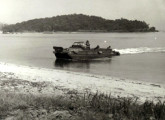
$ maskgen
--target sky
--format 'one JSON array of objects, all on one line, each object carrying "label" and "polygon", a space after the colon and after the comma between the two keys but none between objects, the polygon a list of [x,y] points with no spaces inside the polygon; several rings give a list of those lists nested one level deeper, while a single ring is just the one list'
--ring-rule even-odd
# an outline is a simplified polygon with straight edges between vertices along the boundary
[{"label": "sky", "polygon": [[145,21],[151,26],[155,26],[158,30],[165,30],[165,0],[0,0],[0,21],[1,23],[12,24],[19,22],[26,21],[31,19],[40,18],[50,17],[60,15],[75,14],[73,13],[80,14],[93,15],[102,17],[106,19],[116,19],[125,18],[131,20],[136,20],[134,19]]}]

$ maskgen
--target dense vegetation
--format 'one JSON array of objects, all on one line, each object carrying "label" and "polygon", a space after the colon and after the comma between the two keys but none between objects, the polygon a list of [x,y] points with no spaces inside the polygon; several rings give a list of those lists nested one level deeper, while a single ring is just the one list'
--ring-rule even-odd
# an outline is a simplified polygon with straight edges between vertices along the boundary
[{"label": "dense vegetation", "polygon": [[19,23],[11,25],[6,25],[8,26],[3,27],[3,32],[21,32],[30,31],[37,32],[52,31],[56,32],[57,31],[78,31],[91,32],[89,31],[98,32],[147,32],[152,31],[152,32],[156,31],[154,26],[150,28],[149,26],[146,22],[142,21],[134,20],[129,20],[121,18],[121,19],[112,20],[108,20],[100,17],[94,16],[89,16],[81,14],[73,14],[71,15],[65,15],[48,18],[35,19]]},{"label": "dense vegetation", "polygon": [[67,96],[53,96],[41,95],[37,96],[30,94],[21,94],[15,93],[1,92],[0,97],[0,119],[13,120],[69,120],[164,120],[165,118],[165,102],[161,102],[155,103],[147,101],[142,104],[137,104],[137,99],[129,98],[114,98],[109,95],[99,94],[98,93],[94,94],[94,95],[90,93],[82,95],[80,95],[73,91],[69,91],[66,95]]},{"label": "dense vegetation", "polygon": [[0,22],[0,30],[2,30],[2,28],[6,25]]}]

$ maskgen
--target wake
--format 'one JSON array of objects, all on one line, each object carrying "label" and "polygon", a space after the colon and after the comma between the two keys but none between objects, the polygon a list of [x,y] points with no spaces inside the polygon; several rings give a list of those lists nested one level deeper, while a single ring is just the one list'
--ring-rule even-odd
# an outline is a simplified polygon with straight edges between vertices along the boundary
[{"label": "wake", "polygon": [[161,52],[165,52],[165,47],[153,48],[145,47],[141,47],[139,48],[133,48],[119,49],[115,49],[115,50],[120,52],[120,54],[134,54],[147,53],[154,53]]}]

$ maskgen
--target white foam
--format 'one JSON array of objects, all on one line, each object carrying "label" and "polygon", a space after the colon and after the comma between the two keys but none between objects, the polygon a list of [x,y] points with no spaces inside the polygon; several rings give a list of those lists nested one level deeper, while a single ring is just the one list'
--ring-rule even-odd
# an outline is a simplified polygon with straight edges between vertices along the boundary
[{"label": "white foam", "polygon": [[120,54],[135,54],[146,53],[150,53],[161,52],[165,52],[165,47],[152,48],[146,47],[140,47],[138,48],[133,48],[119,49],[115,49],[115,50],[120,52]]}]

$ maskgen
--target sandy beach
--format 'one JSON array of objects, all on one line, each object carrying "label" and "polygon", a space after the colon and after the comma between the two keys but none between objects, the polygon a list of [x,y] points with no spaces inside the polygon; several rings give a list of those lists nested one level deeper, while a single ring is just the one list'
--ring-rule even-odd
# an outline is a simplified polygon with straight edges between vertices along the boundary
[{"label": "sandy beach", "polygon": [[146,100],[151,100],[155,101],[159,100],[163,100],[165,99],[164,92],[165,94],[165,89],[163,86],[156,84],[150,83],[136,82],[131,80],[105,76],[96,75],[81,73],[64,71],[62,70],[49,69],[33,67],[24,66],[11,64],[7,63],[2,63],[1,61],[0,66],[0,87],[1,91],[9,91],[22,93],[27,94],[25,93],[40,94],[48,94],[59,95],[64,93],[68,91],[76,91],[80,93],[90,92],[95,93],[97,92],[107,94],[111,94],[111,96],[116,97],[137,97],[139,101],[143,102]]}]

